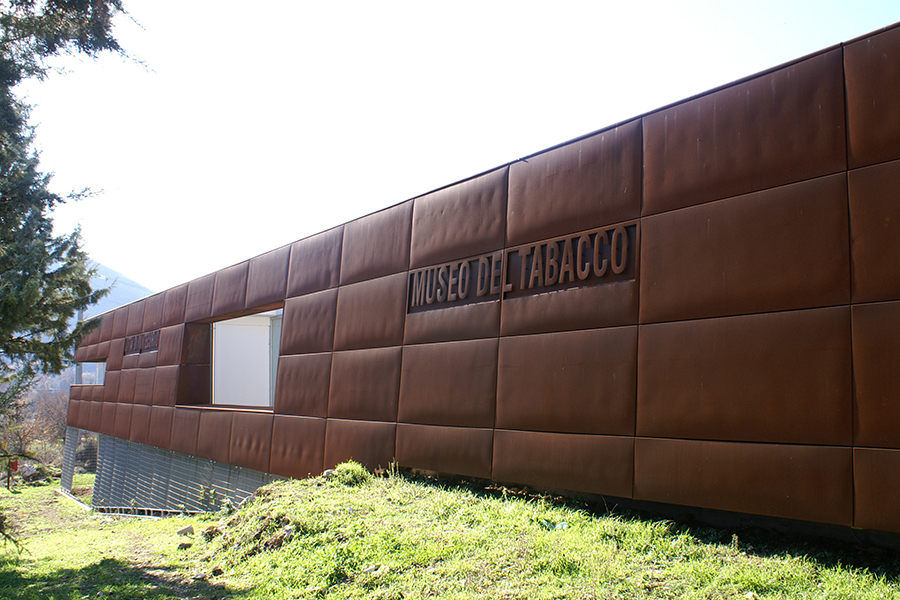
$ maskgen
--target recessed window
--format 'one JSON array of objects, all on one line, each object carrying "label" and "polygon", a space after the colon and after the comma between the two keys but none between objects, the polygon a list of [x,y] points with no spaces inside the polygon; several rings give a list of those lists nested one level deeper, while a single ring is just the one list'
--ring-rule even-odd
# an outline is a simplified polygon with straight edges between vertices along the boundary
[{"label": "recessed window", "polygon": [[263,406],[268,407],[273,405],[283,310],[273,311],[214,323],[212,331],[212,403],[218,405]]}]

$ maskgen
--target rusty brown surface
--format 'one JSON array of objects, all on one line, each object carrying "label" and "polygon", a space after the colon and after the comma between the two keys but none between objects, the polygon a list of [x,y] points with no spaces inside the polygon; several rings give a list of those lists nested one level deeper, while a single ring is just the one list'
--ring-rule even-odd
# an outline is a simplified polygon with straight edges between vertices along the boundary
[{"label": "rusty brown surface", "polygon": [[126,335],[131,336],[141,333],[143,329],[143,317],[146,300],[138,300],[128,306],[128,314],[126,324]]},{"label": "rusty brown surface", "polygon": [[853,302],[868,302],[900,299],[900,261],[889,258],[900,256],[900,160],[848,172],[848,177],[853,276],[852,291]]},{"label": "rusty brown surface", "polygon": [[645,323],[806,308],[850,303],[850,280],[846,174],[838,174],[735,198],[731,198],[643,219],[641,237],[641,275],[640,300],[641,322]]},{"label": "rusty brown surface", "polygon": [[651,437],[836,445],[852,445],[851,333],[849,307],[829,308],[647,325],[641,327],[638,369],[637,435]]},{"label": "rusty brown surface", "polygon": [[324,454],[324,468],[331,468],[343,462],[353,459],[369,469],[387,468],[394,461],[395,451],[396,423],[375,422],[334,419],[328,419],[326,424]]},{"label": "rusty brown surface", "polygon": [[900,514],[896,509],[896,500],[900,495],[900,450],[888,449],[855,448],[853,452],[855,507],[854,526],[856,527],[900,533]]},{"label": "rusty brown surface", "polygon": [[67,408],[66,425],[70,427],[79,427],[79,419],[78,417],[81,404],[81,400],[70,397]]},{"label": "rusty brown surface", "polygon": [[152,404],[153,396],[155,373],[155,368],[149,368],[147,369],[138,369],[135,376],[134,403],[148,405]]},{"label": "rusty brown surface", "polygon": [[368,421],[396,421],[400,379],[401,347],[388,347],[339,352],[333,353],[328,403],[328,418],[349,419]]},{"label": "rusty brown surface", "polygon": [[191,455],[196,455],[200,416],[201,411],[192,409],[174,408],[173,412],[171,432],[171,438],[169,448],[173,451]]},{"label": "rusty brown surface", "polygon": [[893,28],[882,33],[873,35],[846,46],[844,52],[848,122],[848,153],[851,168],[873,164],[879,162],[900,158],[900,146],[896,143],[900,132],[900,104],[896,101],[900,91],[900,28]]},{"label": "rusty brown surface", "polygon": [[166,289],[160,326],[165,327],[182,323],[185,321],[185,310],[189,286],[187,283],[167,290]]},{"label": "rusty brown surface", "polygon": [[273,417],[272,413],[244,412],[234,412],[231,434],[231,440],[229,458],[228,462],[231,464],[268,473],[270,466],[271,445],[273,426]]},{"label": "rusty brown surface", "polygon": [[323,418],[327,416],[328,397],[332,363],[331,353],[289,356],[281,356],[279,360],[274,401],[274,412],[278,414],[319,417]]},{"label": "rusty brown surface", "polygon": [[208,410],[200,410],[198,432],[196,436],[196,455],[208,459],[224,463],[229,463],[230,443],[234,418],[238,411]]},{"label": "rusty brown surface", "polygon": [[489,479],[492,466],[492,452],[493,430],[482,428],[431,426],[400,423],[397,425],[396,458],[398,463],[410,468]]},{"label": "rusty brown surface", "polygon": [[158,293],[147,298],[145,304],[142,328],[142,332],[150,332],[161,328],[162,314],[165,298],[165,293]]},{"label": "rusty brown surface", "polygon": [[641,209],[641,120],[635,120],[592,136],[514,163],[510,167],[507,238],[507,245],[511,246],[571,233],[639,217]]},{"label": "rusty brown surface", "polygon": [[411,200],[403,203],[360,218],[344,225],[341,257],[340,280],[341,286],[392,274],[407,270],[409,263],[410,236],[413,204]]},{"label": "rusty brown surface", "polygon": [[488,428],[493,427],[497,384],[497,369],[498,339],[485,339],[479,340],[408,346],[403,349],[402,375],[400,379],[400,400],[397,420],[401,422],[423,424]]},{"label": "rusty brown surface", "polygon": [[427,311],[408,313],[405,320],[404,344],[416,344],[462,340],[478,338],[495,337],[499,334],[500,320],[500,299],[472,304],[448,307],[438,311]]},{"label": "rusty brown surface", "polygon": [[109,433],[114,436],[123,439],[129,439],[131,428],[131,420],[133,404],[118,403],[115,407],[115,414],[113,430]]},{"label": "rusty brown surface", "polygon": [[506,226],[507,168],[502,168],[485,175],[459,183],[415,199],[413,211],[410,256],[410,268],[422,267],[455,259],[500,249],[504,246]]},{"label": "rusty brown surface", "polygon": [[900,429],[897,425],[900,421],[900,359],[900,302],[855,305],[852,310],[853,332],[853,363],[855,394],[855,445],[900,448]]},{"label": "rusty brown surface", "polygon": [[177,400],[178,378],[180,367],[176,365],[170,366],[160,366],[155,369],[152,393],[152,404],[158,406],[174,406]]},{"label": "rusty brown surface", "polygon": [[634,480],[634,499],[740,512],[842,525],[852,525],[853,502],[852,448],[847,447],[767,444],[640,438],[635,439]]},{"label": "rusty brown surface", "polygon": [[628,437],[513,431],[498,429],[494,433],[494,442],[492,478],[501,482],[531,485],[543,488],[567,489],[626,498],[631,497],[634,459],[634,438]]},{"label": "rusty brown surface", "polygon": [[151,406],[142,404],[135,404],[130,408],[132,410],[129,435],[126,437],[130,440],[137,443],[145,444],[149,444],[149,436],[151,412]]},{"label": "rusty brown surface", "polygon": [[844,97],[842,70],[842,50],[836,49],[651,114],[644,118],[644,186],[643,215],[650,215],[834,173],[846,168]]},{"label": "rusty brown surface", "polygon": [[148,444],[163,449],[168,449],[170,445],[175,409],[169,406],[152,406],[150,412],[148,436]]},{"label": "rusty brown surface", "polygon": [[341,287],[338,294],[334,346],[334,350],[345,350],[402,345],[406,300],[407,277],[406,272]]},{"label": "rusty brown surface", "polygon": [[325,419],[295,416],[274,415],[270,461],[270,472],[287,477],[302,478],[319,475],[323,471],[325,436]]},{"label": "rusty brown surface", "polygon": [[187,294],[184,319],[186,322],[197,321],[210,318],[212,311],[212,305],[216,273],[213,273],[188,282],[188,290]]},{"label": "rusty brown surface", "polygon": [[240,312],[245,308],[248,275],[249,269],[249,261],[245,261],[216,272],[213,292],[211,317],[226,317]]},{"label": "rusty brown surface", "polygon": [[614,435],[634,435],[637,346],[637,326],[627,327],[500,338],[496,422],[496,428],[572,433],[592,433]]},{"label": "rusty brown surface", "polygon": [[330,352],[334,345],[335,317],[338,293],[336,288],[289,299],[285,302],[280,353],[284,355]]},{"label": "rusty brown surface", "polygon": [[296,242],[291,247],[287,294],[288,298],[337,287],[340,281],[341,250],[344,226],[343,225]]},{"label": "rusty brown surface", "polygon": [[247,284],[245,304],[246,308],[253,308],[281,302],[286,298],[288,270],[291,250],[290,246],[285,246],[256,257],[250,260]]}]

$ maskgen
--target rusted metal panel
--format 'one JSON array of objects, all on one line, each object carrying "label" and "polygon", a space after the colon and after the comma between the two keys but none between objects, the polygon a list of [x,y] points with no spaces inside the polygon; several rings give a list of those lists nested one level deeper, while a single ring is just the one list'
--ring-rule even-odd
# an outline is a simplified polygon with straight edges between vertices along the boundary
[{"label": "rusted metal panel", "polygon": [[115,313],[111,312],[99,317],[101,320],[101,325],[99,329],[100,333],[100,341],[108,341],[112,339],[115,319]]},{"label": "rusted metal panel", "polygon": [[128,305],[115,310],[113,317],[114,322],[112,336],[114,338],[124,338],[127,332],[128,312],[129,310]]},{"label": "rusted metal panel", "polygon": [[439,263],[463,257],[502,249],[505,240],[507,181],[508,168],[504,167],[480,177],[459,183],[415,199],[413,208],[410,259],[410,267],[415,268]]},{"label": "rusted metal panel", "polygon": [[291,247],[287,294],[288,298],[337,287],[340,281],[341,253],[344,225],[335,228],[295,242]]},{"label": "rusted metal panel", "polygon": [[143,319],[146,300],[139,300],[128,305],[128,313],[126,329],[126,335],[130,336],[141,333],[143,329]]},{"label": "rusted metal panel", "polygon": [[645,323],[817,307],[850,303],[850,284],[846,174],[838,174],[735,198],[728,199],[642,219],[641,247],[641,322]]},{"label": "rusted metal panel", "polygon": [[115,437],[122,439],[129,439],[131,428],[132,404],[128,404],[120,403],[115,406],[115,412],[114,425],[112,433]]},{"label": "rusted metal panel", "polygon": [[70,427],[79,427],[79,410],[82,403],[80,399],[74,399],[70,398],[68,402],[66,424]]},{"label": "rusted metal panel", "polygon": [[518,245],[639,217],[641,208],[641,121],[636,120],[586,138],[514,163],[510,166],[507,245]]},{"label": "rusted metal panel", "polygon": [[119,383],[117,397],[117,402],[122,403],[133,403],[137,376],[137,369],[127,369],[120,372],[121,373]]},{"label": "rusted metal panel", "polygon": [[270,472],[287,477],[302,478],[319,475],[323,470],[325,438],[325,419],[295,416],[275,415],[273,424]]},{"label": "rusted metal panel", "polygon": [[281,356],[279,360],[274,401],[274,413],[281,414],[319,417],[323,418],[327,416],[328,397],[332,363],[332,353],[323,353],[291,356]]},{"label": "rusted metal panel", "polygon": [[643,215],[649,215],[834,173],[846,168],[844,97],[841,49],[836,49],[651,114],[643,118],[644,144],[644,184]]},{"label": "rusted metal panel", "polygon": [[181,363],[182,350],[184,342],[184,334],[185,326],[182,324],[173,326],[166,327],[160,330],[159,348],[158,352],[157,361],[157,366],[177,365]]},{"label": "rusted metal panel", "polygon": [[388,346],[397,346],[402,343],[406,301],[407,277],[406,272],[341,287],[338,294],[334,346],[334,350],[346,350]]},{"label": "rusted metal panel", "polygon": [[851,525],[853,517],[853,493],[852,448],[840,447],[639,438],[635,439],[634,494],[635,499],[843,525]]},{"label": "rusted metal panel", "polygon": [[641,327],[638,364],[637,431],[638,436],[697,439],[835,445],[852,444],[851,328],[849,307],[839,307],[647,325]]},{"label": "rusted metal panel", "polygon": [[338,294],[337,288],[288,299],[285,303],[280,350],[281,355],[331,352],[334,343],[335,316]]},{"label": "rusted metal panel", "polygon": [[150,412],[148,438],[148,444],[165,449],[169,447],[171,437],[175,408],[168,406],[152,406]]},{"label": "rusted metal panel", "polygon": [[335,352],[333,356],[328,403],[328,417],[332,418],[371,421],[396,421],[400,381],[401,359],[401,347],[388,347],[340,352]]},{"label": "rusted metal panel", "polygon": [[632,497],[632,481],[634,457],[634,437],[629,437],[514,431],[498,429],[494,431],[494,443],[492,477],[495,481],[531,485],[540,487],[579,491],[625,498]]},{"label": "rusted metal panel", "polygon": [[900,29],[896,27],[850,44],[844,48],[844,63],[846,83],[848,133],[848,150],[850,167],[854,168],[888,160],[900,158],[900,146],[896,143],[900,135],[900,104],[896,101],[900,93]]},{"label": "rusted metal panel", "polygon": [[152,404],[155,373],[155,368],[139,369],[136,372],[133,402],[136,403],[148,405]]},{"label": "rusted metal panel", "polygon": [[105,375],[103,390],[103,396],[102,400],[108,402],[114,402],[118,401],[118,389],[121,376],[121,371],[107,371]]},{"label": "rusted metal panel", "polygon": [[245,308],[248,275],[249,269],[249,261],[245,261],[216,272],[214,286],[211,317],[220,317],[238,314]]},{"label": "rusted metal panel", "polygon": [[497,428],[570,433],[590,433],[614,435],[634,435],[637,346],[637,326],[627,327],[525,336],[508,337],[500,339],[496,423]]},{"label": "rusted metal panel", "polygon": [[186,322],[197,321],[209,318],[212,314],[212,307],[215,278],[215,272],[196,279],[188,283],[188,290],[184,318]]},{"label": "rusted metal panel", "polygon": [[342,286],[407,270],[409,264],[410,236],[413,204],[411,200],[345,224],[344,228],[341,258],[340,281]]},{"label": "rusted metal panel", "polygon": [[131,407],[132,412],[129,435],[126,437],[131,441],[144,444],[149,443],[149,436],[151,412],[151,405],[136,404]]},{"label": "rusted metal panel", "polygon": [[162,314],[165,298],[165,293],[159,293],[146,298],[143,319],[142,332],[153,332],[161,327]]},{"label": "rusted metal panel", "polygon": [[273,424],[273,417],[271,413],[236,411],[233,416],[229,462],[231,464],[263,472],[268,472],[270,467],[270,459]]},{"label": "rusted metal panel", "polygon": [[499,299],[472,304],[448,307],[438,310],[407,313],[405,321],[404,344],[417,344],[494,337],[499,335],[501,308]]},{"label": "rusted metal panel", "polygon": [[853,277],[852,284],[852,302],[868,302],[900,299],[900,262],[892,258],[900,255],[900,160],[848,172]]},{"label": "rusted metal panel", "polygon": [[177,400],[178,378],[181,366],[173,365],[171,366],[163,366],[155,368],[152,392],[152,404],[159,406],[174,406]]},{"label": "rusted metal panel", "polygon": [[403,350],[403,360],[398,417],[399,421],[410,423],[487,428],[493,428],[497,385],[497,371],[498,339],[485,339],[412,346],[406,346]]},{"label": "rusted metal panel", "polygon": [[110,341],[110,348],[106,366],[107,372],[121,370],[123,365],[124,351],[125,342],[124,338],[116,338]]},{"label": "rusted metal panel", "polygon": [[492,450],[493,430],[489,428],[452,427],[419,425],[399,423],[397,427],[396,456],[397,462],[407,467],[437,472],[490,479],[492,464]]},{"label": "rusted metal panel", "polygon": [[889,447],[900,448],[900,432],[897,425],[900,421],[900,327],[900,302],[855,305],[852,309],[853,347],[853,363],[855,395],[855,427],[854,444],[860,446]]},{"label": "rusted metal panel", "polygon": [[500,331],[503,336],[574,330],[634,324],[638,323],[641,233],[640,222],[632,221],[583,231],[506,250],[503,256],[503,299]]},{"label": "rusted metal panel", "polygon": [[194,409],[184,409],[176,408],[174,409],[169,449],[171,450],[185,454],[193,455],[197,454],[197,445],[199,426],[201,411]]},{"label": "rusted metal panel", "polygon": [[183,283],[182,285],[166,290],[160,326],[163,327],[179,324],[185,321],[185,310],[189,285]]},{"label": "rusted metal panel", "polygon": [[853,452],[855,509],[853,526],[857,527],[900,533],[900,514],[897,510],[896,500],[900,495],[900,450],[890,449],[855,448]]},{"label": "rusted metal panel", "polygon": [[250,260],[246,295],[245,308],[250,309],[266,306],[283,301],[286,297],[288,270],[291,250],[290,246],[285,246],[256,257]]},{"label": "rusted metal panel", "polygon": [[211,404],[211,369],[209,365],[182,365],[179,369],[178,384],[178,388],[176,400],[176,404],[181,405],[204,405]]},{"label": "rusted metal panel", "polygon": [[230,451],[233,420],[236,411],[226,410],[201,410],[200,413],[195,455],[228,464]]},{"label": "rusted metal panel", "polygon": [[343,462],[354,460],[371,470],[388,467],[394,460],[395,453],[396,423],[376,422],[334,419],[328,419],[326,424],[324,462],[325,468],[331,468]]}]

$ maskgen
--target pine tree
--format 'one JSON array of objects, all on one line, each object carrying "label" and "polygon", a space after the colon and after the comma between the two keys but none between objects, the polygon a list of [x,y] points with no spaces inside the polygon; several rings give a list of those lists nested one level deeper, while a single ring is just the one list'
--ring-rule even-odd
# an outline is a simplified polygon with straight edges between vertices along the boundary
[{"label": "pine tree", "polygon": [[96,303],[108,290],[91,290],[90,279],[94,272],[81,246],[79,231],[57,237],[53,233],[51,210],[61,202],[78,199],[85,191],[62,197],[49,190],[50,175],[40,171],[39,158],[33,147],[33,130],[28,123],[28,106],[15,96],[15,86],[27,77],[44,77],[48,69],[46,60],[56,55],[82,53],[93,57],[104,51],[124,53],[112,35],[112,19],[117,14],[125,14],[120,0],[13,0],[0,3],[0,173],[0,416],[9,410],[40,373],[57,374],[72,361],[74,345],[88,332],[85,325],[69,326],[78,311]]}]

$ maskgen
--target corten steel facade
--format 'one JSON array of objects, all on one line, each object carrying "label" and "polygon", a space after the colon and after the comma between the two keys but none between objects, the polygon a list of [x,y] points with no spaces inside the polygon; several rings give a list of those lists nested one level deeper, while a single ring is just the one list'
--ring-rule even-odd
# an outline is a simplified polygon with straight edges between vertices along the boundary
[{"label": "corten steel facade", "polygon": [[[396,460],[401,466],[626,498],[900,532],[900,191],[900,28],[891,28],[690,99],[310,237],[111,312],[76,351],[79,361],[107,361],[105,385],[72,387],[68,424],[120,438],[275,474],[304,477],[351,458],[373,467]],[[268,409],[211,406],[211,322],[280,307],[284,309],[274,406]]]}]

